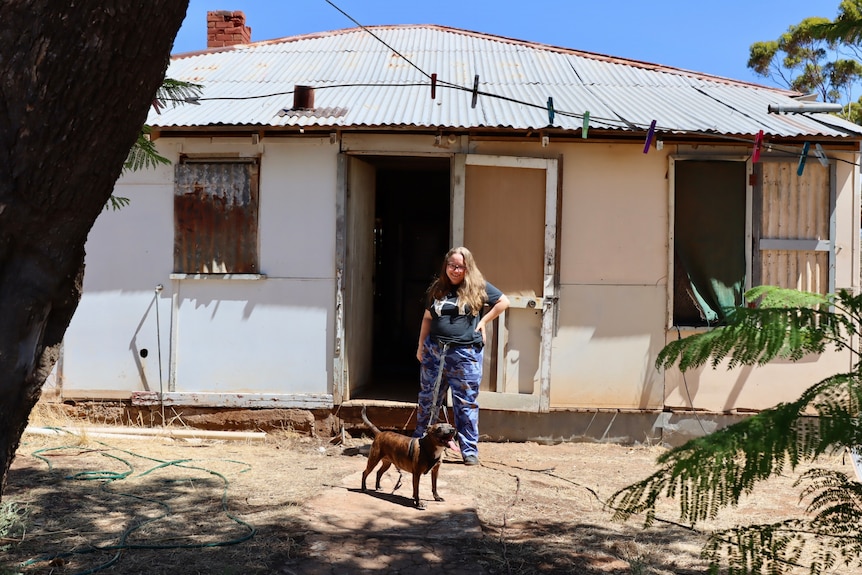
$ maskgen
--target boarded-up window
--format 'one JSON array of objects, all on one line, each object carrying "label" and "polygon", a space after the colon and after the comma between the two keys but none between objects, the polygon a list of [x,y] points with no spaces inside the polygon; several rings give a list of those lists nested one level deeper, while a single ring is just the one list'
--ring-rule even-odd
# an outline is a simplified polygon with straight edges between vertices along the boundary
[{"label": "boarded-up window", "polygon": [[258,163],[256,159],[184,159],[177,164],[174,203],[174,272],[196,274],[259,273],[258,256]]},{"label": "boarded-up window", "polygon": [[752,266],[754,285],[770,285],[824,294],[832,291],[834,256],[832,236],[834,202],[831,183],[831,169],[815,162],[806,164],[802,176],[798,175],[796,161],[767,161],[755,166],[758,184],[755,189],[753,222],[755,243]]}]

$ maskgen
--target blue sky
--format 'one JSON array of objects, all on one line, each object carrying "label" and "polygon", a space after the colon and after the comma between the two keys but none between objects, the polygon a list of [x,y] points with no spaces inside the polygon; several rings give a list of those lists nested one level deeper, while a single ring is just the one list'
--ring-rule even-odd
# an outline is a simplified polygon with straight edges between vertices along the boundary
[{"label": "blue sky", "polygon": [[[836,17],[839,0],[622,0],[600,2],[581,0],[438,0],[424,2],[381,0],[331,0],[334,4],[363,25],[398,24],[436,24],[654,63],[769,85],[772,81],[756,76],[746,68],[749,47],[753,42],[776,39],[790,26],[810,16]],[[191,0],[184,23],[175,41],[173,53],[201,50],[206,48],[206,12],[214,10],[239,10],[244,12],[254,41],[353,27],[353,23],[325,0]]]}]

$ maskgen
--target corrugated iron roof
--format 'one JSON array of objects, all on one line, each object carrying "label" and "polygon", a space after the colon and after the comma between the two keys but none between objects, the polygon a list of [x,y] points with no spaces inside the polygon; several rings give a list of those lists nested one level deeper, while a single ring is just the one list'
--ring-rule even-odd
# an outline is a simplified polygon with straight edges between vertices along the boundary
[{"label": "corrugated iron roof", "polygon": [[[367,128],[374,127],[408,127],[452,129],[509,128],[522,131],[548,128],[548,97],[553,98],[555,129],[581,131],[584,112],[590,111],[590,129],[645,131],[654,119],[659,131],[705,133],[719,135],[752,135],[760,131],[775,137],[842,137],[854,139],[862,135],[862,127],[827,114],[768,114],[768,105],[797,104],[793,92],[669,67],[432,25],[399,25],[349,29],[260,42],[174,56],[167,73],[170,78],[203,84],[200,105],[183,105],[149,113],[148,124],[162,128],[218,126]],[[295,85],[314,86],[314,110],[291,113]],[[477,104],[472,108],[474,76],[479,75]],[[431,73],[437,74],[436,98],[431,100]]]}]

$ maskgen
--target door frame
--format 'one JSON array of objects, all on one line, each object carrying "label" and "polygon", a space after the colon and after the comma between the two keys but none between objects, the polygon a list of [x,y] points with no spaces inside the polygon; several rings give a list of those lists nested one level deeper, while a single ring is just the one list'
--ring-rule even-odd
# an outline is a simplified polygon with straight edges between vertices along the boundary
[{"label": "door frame", "polygon": [[[481,407],[502,410],[537,412],[548,412],[550,408],[550,387],[551,353],[558,309],[559,291],[559,280],[557,270],[558,246],[558,211],[560,199],[559,159],[549,158],[472,154],[455,154],[452,161],[451,246],[463,245],[467,183],[466,178],[467,166],[475,166],[530,169],[540,169],[545,171],[545,211],[543,277],[543,292],[541,298],[510,296],[510,308],[521,309],[542,309],[542,314],[538,393],[524,394],[518,392],[517,382],[507,381],[507,369],[496,369],[495,391],[481,391],[479,403]],[[494,359],[499,367],[505,365],[508,340],[507,311],[495,321],[496,327],[497,354]]]}]

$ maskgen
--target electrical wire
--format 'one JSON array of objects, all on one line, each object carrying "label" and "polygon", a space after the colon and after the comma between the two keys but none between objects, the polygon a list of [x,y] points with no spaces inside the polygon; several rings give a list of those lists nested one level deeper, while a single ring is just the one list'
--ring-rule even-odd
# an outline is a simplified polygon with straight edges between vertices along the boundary
[{"label": "electrical wire", "polygon": [[[430,80],[432,76],[400,52],[388,44],[366,27],[330,0],[325,1],[355,24],[385,46]],[[489,93],[438,79],[438,85],[451,87],[462,91],[475,92],[480,95],[491,97],[539,109],[547,109],[547,105],[541,105],[499,95]],[[617,116],[618,120],[596,117],[591,117],[608,123],[622,122],[632,129],[641,128],[646,128],[648,124],[639,124],[628,120],[618,113],[609,105],[603,101],[608,108]],[[672,131],[677,133],[688,134],[708,135],[715,138],[722,138],[724,135],[701,131],[677,131],[672,128],[656,125],[655,130]],[[585,114],[562,111],[554,109],[555,113],[565,116],[583,119]],[[859,163],[839,158],[833,158],[839,161],[858,166]],[[705,93],[709,97],[724,105],[728,104]],[[744,140],[753,145],[755,140]],[[800,151],[795,151],[794,156],[800,155]],[[825,123],[814,118],[814,120],[823,124]],[[575,74],[580,78],[579,74],[574,70]],[[731,106],[735,111],[742,113]]]},{"label": "electrical wire", "polygon": [[[538,110],[548,110],[548,104],[539,104],[454,83],[438,78],[436,86],[472,93],[521,105]],[[425,77],[433,81],[432,76],[409,58],[382,39],[372,31],[330,0],[323,0],[399,57]],[[700,136],[755,145],[755,139],[735,137],[704,130],[681,130],[668,126],[656,125],[654,130],[679,135]],[[289,95],[293,94],[294,90],[247,96],[202,97],[192,98],[165,98],[166,101],[197,103],[205,101],[237,101]],[[590,115],[590,119],[611,127],[628,128],[632,130],[647,129],[649,125],[630,121],[617,112],[606,102],[599,98],[617,117],[612,118]],[[408,83],[358,83],[323,85],[315,86],[316,91],[331,88],[356,87],[425,87],[431,84],[410,82]],[[793,156],[800,156],[801,148],[769,143],[771,151],[781,151]],[[584,119],[586,113],[554,109],[554,114],[577,119]],[[830,159],[856,166],[860,163],[836,157]],[[714,100],[729,107],[738,113],[743,112],[708,94],[704,94]],[[833,128],[826,123],[814,118],[814,120]],[[579,78],[578,70],[573,70]]]},{"label": "electrical wire", "polygon": [[[755,139],[722,134],[706,130],[681,130],[677,128],[657,124],[655,128],[656,132],[672,133],[676,136],[699,136],[744,144],[751,146],[755,144]],[[315,85],[315,90],[352,87],[426,87],[430,84],[412,82],[408,83],[358,83],[323,85]],[[205,97],[195,98],[194,102],[215,101],[232,101],[260,99],[294,94],[294,90],[246,96]],[[648,128],[647,124],[629,121],[620,116],[616,118],[609,118],[590,114],[589,118],[600,123],[636,130]],[[514,103],[535,109],[546,110],[546,105],[533,103],[481,90],[477,90],[479,95]],[[763,145],[772,152],[782,153],[788,156],[797,157],[801,156],[801,147],[767,142]],[[581,112],[574,112],[555,108],[556,115],[582,120],[586,115]],[[472,93],[473,89],[438,80],[438,87],[458,90]],[[831,160],[856,166],[860,163],[838,157],[826,156]],[[165,98],[166,101],[189,102],[189,99],[173,98]]]}]

